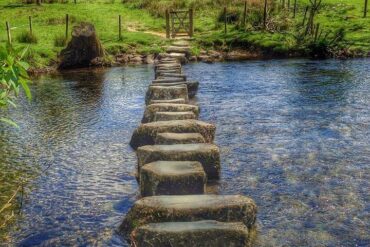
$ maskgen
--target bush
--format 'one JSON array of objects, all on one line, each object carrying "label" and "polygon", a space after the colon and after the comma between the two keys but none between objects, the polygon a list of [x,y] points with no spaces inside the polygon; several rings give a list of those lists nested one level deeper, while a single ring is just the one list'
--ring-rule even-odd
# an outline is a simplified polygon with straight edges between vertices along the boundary
[{"label": "bush", "polygon": [[231,9],[227,9],[226,17],[224,10],[222,10],[220,11],[218,16],[217,19],[218,22],[225,22],[225,17],[227,21],[227,23],[236,23],[240,20],[241,14],[240,10],[236,8],[229,8]]},{"label": "bush", "polygon": [[63,35],[58,35],[54,37],[54,46],[57,47],[65,47],[67,43],[67,40],[65,36]]},{"label": "bush", "polygon": [[37,37],[32,33],[28,31],[25,31],[23,32],[18,36],[17,37],[18,42],[21,43],[25,43],[32,44],[30,43],[36,44],[38,41]]}]

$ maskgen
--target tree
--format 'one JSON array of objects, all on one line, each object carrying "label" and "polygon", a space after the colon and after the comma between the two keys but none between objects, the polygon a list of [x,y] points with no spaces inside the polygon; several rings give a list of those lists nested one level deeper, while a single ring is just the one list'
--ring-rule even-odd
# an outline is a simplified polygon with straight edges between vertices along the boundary
[{"label": "tree", "polygon": [[[15,49],[9,44],[6,46],[0,46],[0,108],[5,108],[9,106],[16,106],[14,99],[18,96],[21,89],[24,91],[28,99],[31,99],[31,93],[29,87],[28,88],[29,79],[27,71],[29,67],[27,63],[22,61],[28,49]],[[18,126],[11,120],[0,116],[0,122],[5,122],[14,126]]]}]

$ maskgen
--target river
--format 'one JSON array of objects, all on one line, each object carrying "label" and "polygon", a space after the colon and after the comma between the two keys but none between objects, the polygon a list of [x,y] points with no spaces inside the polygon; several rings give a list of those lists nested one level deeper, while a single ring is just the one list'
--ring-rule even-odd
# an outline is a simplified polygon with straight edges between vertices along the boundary
[{"label": "river", "polygon": [[[200,119],[217,125],[216,142],[221,147],[222,175],[217,191],[221,194],[244,194],[252,197],[259,206],[257,246],[370,246],[370,82],[370,59],[314,61],[299,59],[295,60],[273,60],[207,64],[197,63],[184,66],[185,72],[190,79],[200,80],[200,86],[196,99],[201,108]],[[26,166],[37,175],[27,185],[21,211],[10,234],[12,246],[119,246],[126,245],[115,232],[124,215],[138,197],[138,187],[134,175],[137,159],[128,144],[132,133],[140,122],[144,108],[144,95],[153,76],[153,68],[149,66],[138,66],[92,71],[77,71],[59,75],[39,77],[32,86],[33,100],[29,102],[22,98],[19,107],[10,111],[9,116],[21,126],[19,130],[0,126],[0,162],[3,166],[2,175],[14,169],[27,173]]]}]

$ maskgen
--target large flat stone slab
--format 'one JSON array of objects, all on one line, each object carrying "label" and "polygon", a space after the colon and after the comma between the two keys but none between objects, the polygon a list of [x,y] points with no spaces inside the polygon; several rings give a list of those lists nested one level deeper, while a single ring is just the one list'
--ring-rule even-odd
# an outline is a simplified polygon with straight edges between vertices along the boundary
[{"label": "large flat stone slab", "polygon": [[185,99],[181,98],[176,98],[178,99],[164,100],[152,100],[148,103],[151,104],[165,103],[178,104],[184,104],[186,103]]},{"label": "large flat stone slab", "polygon": [[170,46],[165,50],[169,53],[173,52],[175,53],[179,53],[190,54],[190,48],[186,46]]},{"label": "large flat stone slab", "polygon": [[[155,116],[156,112],[177,112],[192,111],[198,118],[199,114],[199,107],[194,105],[186,104],[182,104],[162,103],[158,103],[156,104],[151,104],[147,106],[144,112],[142,123],[146,123],[154,121]],[[152,101],[154,100],[149,100]]]},{"label": "large flat stone slab", "polygon": [[157,79],[152,81],[152,83],[168,83],[179,82],[183,82],[185,81],[181,78],[169,78],[171,79],[165,78],[167,79]]},{"label": "large flat stone slab", "polygon": [[172,78],[180,78],[184,80],[185,82],[187,78],[187,76],[186,75],[178,73],[163,72],[161,73],[157,72],[159,73],[156,73],[156,77],[159,79]]},{"label": "large flat stone slab", "polygon": [[158,133],[155,140],[155,144],[158,145],[163,145],[184,144],[190,144],[201,143],[205,143],[205,139],[204,138],[201,134],[197,133]]},{"label": "large flat stone slab", "polygon": [[165,121],[180,120],[195,119],[197,118],[195,114],[191,111],[187,111],[189,112],[156,112],[154,121]]},{"label": "large flat stone slab", "polygon": [[198,81],[188,81],[174,82],[170,81],[164,82],[158,82],[158,80],[154,80],[152,83],[153,85],[164,86],[174,86],[181,85],[185,84],[187,86],[188,90],[188,94],[190,98],[194,97],[198,91],[199,83]]},{"label": "large flat stone slab", "polygon": [[257,207],[254,201],[249,197],[238,195],[183,195],[181,196],[156,196],[143,198],[135,202],[133,206],[127,214],[119,229],[122,234],[128,239],[132,231],[136,228],[150,223],[195,221],[206,220],[216,220],[222,222],[242,222],[246,227],[251,228],[255,224],[257,211]]},{"label": "large flat stone slab", "polygon": [[221,247],[251,247],[251,242],[249,236],[249,230],[242,222],[222,222],[211,220],[203,220],[205,221],[185,222],[174,222],[150,223],[139,227],[131,234],[134,246],[146,247],[159,246],[184,247],[184,246]]},{"label": "large flat stone slab", "polygon": [[176,195],[199,194],[203,194],[205,190],[206,180],[207,182],[206,175],[201,164],[195,161],[157,161],[145,165],[141,168],[140,175],[140,190],[143,197],[147,196],[164,195]]},{"label": "large flat stone slab", "polygon": [[207,143],[212,143],[214,139],[216,129],[215,125],[197,120],[175,120],[171,121],[161,121],[142,124],[135,130],[132,136],[130,144],[132,148],[136,149],[141,146],[148,145],[154,145],[157,133],[171,132],[172,133],[198,133],[202,135]]},{"label": "large flat stone slab", "polygon": [[208,179],[211,180],[219,179],[221,170],[220,167],[220,151],[218,147],[213,144],[208,144],[202,143],[200,144],[186,144],[164,145],[152,145],[142,146],[137,149],[138,167],[138,174],[140,174],[140,170],[145,164],[160,160],[165,161],[197,161],[201,163],[206,174]]},{"label": "large flat stone slab", "polygon": [[150,101],[155,100],[168,100],[181,98],[188,102],[189,98],[187,86],[185,85],[168,86],[164,86],[150,85],[147,91],[145,101],[148,105]]}]

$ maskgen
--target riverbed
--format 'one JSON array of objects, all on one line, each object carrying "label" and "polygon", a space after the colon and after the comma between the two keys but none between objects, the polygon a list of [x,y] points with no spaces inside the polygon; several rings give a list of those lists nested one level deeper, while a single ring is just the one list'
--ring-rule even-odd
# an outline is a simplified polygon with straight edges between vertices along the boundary
[{"label": "riverbed", "polygon": [[[310,61],[302,60],[273,60],[207,64],[203,63],[187,64],[184,68],[189,78],[200,81],[200,88],[196,98],[201,110],[200,119],[217,125],[216,142],[221,148],[222,168],[222,177],[215,192],[222,194],[241,194],[251,196],[259,206],[257,239],[255,246],[370,246],[369,174],[370,160],[370,59]],[[12,244],[18,246],[121,246],[126,244],[115,232],[124,215],[138,197],[138,187],[134,175],[136,164],[136,156],[128,144],[132,133],[140,122],[144,108],[144,95],[153,76],[153,68],[149,65],[92,71],[77,71],[64,74],[37,78],[32,88],[33,100],[29,102],[21,98],[19,107],[8,115],[20,125],[20,130],[2,128],[0,132],[0,162],[10,167],[32,167],[37,175],[27,186],[21,211],[10,234]]]}]

